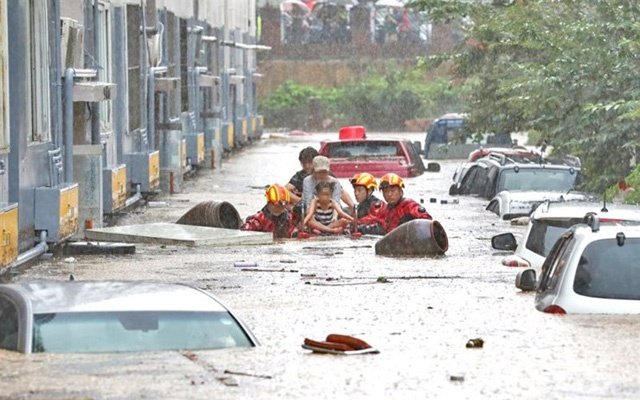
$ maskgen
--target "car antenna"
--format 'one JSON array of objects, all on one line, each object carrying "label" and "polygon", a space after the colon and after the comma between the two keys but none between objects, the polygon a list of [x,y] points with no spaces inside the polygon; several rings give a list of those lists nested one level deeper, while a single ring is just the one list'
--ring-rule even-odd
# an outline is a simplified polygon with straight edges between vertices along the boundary
[{"label": "car antenna", "polygon": [[601,212],[608,212],[607,205],[607,201],[606,192],[604,192],[603,197],[603,206],[601,210]]}]

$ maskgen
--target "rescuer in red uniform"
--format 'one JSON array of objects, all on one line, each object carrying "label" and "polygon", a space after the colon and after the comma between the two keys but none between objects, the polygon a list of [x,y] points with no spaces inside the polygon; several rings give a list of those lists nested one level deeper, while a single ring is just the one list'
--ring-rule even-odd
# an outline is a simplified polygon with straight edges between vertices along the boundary
[{"label": "rescuer in red uniform", "polygon": [[356,231],[366,234],[372,234],[383,235],[391,231],[403,223],[416,219],[432,219],[429,213],[418,203],[413,200],[404,198],[404,182],[398,175],[390,173],[381,177],[379,186],[387,203],[385,207],[381,207],[380,210],[369,214],[357,223]]},{"label": "rescuer in red uniform", "polygon": [[383,221],[382,226],[387,233],[404,223],[416,219],[425,219],[432,220],[431,215],[425,210],[423,206],[411,199],[404,198],[404,182],[397,174],[389,173],[380,178],[380,182],[379,186],[384,198],[387,203],[387,207],[383,217]]},{"label": "rescuer in red uniform", "polygon": [[245,222],[240,228],[242,230],[268,232],[273,232],[275,238],[291,238],[296,230],[293,218],[293,214],[285,208],[291,199],[289,191],[284,187],[278,184],[273,184],[267,188],[265,195],[268,203],[257,213],[248,217]]},{"label": "rescuer in red uniform", "polygon": [[[384,212],[386,208],[386,203],[376,197],[373,193],[377,189],[377,185],[375,177],[367,172],[355,174],[350,181],[354,190],[354,195],[358,204],[355,222],[356,226],[364,225],[382,224]],[[378,233],[383,233],[378,230]],[[365,232],[368,233],[375,233],[373,232]]]}]

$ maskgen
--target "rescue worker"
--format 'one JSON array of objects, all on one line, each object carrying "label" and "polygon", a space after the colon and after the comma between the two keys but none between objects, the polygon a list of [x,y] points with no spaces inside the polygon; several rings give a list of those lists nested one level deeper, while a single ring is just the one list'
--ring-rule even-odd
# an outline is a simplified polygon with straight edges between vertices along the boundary
[{"label": "rescue worker", "polygon": [[292,213],[287,210],[287,205],[291,199],[289,191],[284,187],[278,184],[273,184],[266,189],[265,195],[268,203],[257,213],[248,217],[245,222],[240,228],[242,230],[268,232],[274,232],[274,238],[290,238],[294,235],[296,231]]},{"label": "rescue worker", "polygon": [[358,224],[357,231],[366,234],[379,234],[383,235],[390,232],[403,223],[416,219],[432,219],[429,213],[418,203],[413,200],[404,198],[404,182],[397,174],[389,173],[380,178],[379,188],[383,193],[384,198],[387,203],[385,209],[380,212],[376,221],[372,223]]},{"label": "rescue worker", "polygon": [[386,204],[375,196],[374,192],[377,188],[376,178],[367,172],[355,174],[350,181],[354,190],[354,195],[357,203],[356,210],[356,225],[365,225],[374,224],[382,221],[382,214],[386,208]]},{"label": "rescue worker", "polygon": [[383,214],[383,221],[382,226],[387,234],[403,223],[416,219],[425,219],[432,220],[431,216],[422,205],[411,199],[404,198],[404,182],[397,174],[389,173],[381,177],[379,185],[380,189],[387,204],[386,210]]}]

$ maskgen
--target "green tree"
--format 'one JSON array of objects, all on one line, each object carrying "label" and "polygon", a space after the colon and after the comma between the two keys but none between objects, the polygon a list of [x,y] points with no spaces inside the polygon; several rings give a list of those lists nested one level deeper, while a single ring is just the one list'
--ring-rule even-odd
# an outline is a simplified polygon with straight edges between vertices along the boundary
[{"label": "green tree", "polygon": [[599,191],[628,174],[638,141],[640,109],[640,84],[637,78],[640,37],[640,5],[624,0],[559,0],[472,2],[468,1],[416,0],[412,6],[428,11],[439,20],[463,18],[464,40],[452,53],[434,57],[429,64],[436,65],[444,61],[452,62],[457,78],[477,81],[468,98],[470,125],[479,132],[508,132],[522,130],[541,132],[544,139],[559,153],[573,153],[582,159],[588,189]]}]

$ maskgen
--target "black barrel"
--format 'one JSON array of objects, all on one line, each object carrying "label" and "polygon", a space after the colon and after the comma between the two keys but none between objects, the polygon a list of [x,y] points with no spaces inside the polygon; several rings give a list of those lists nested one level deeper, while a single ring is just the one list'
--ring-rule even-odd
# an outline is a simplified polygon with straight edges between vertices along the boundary
[{"label": "black barrel", "polygon": [[240,215],[233,205],[225,201],[220,202],[212,201],[206,201],[198,204],[192,208],[175,223],[180,224],[202,226],[232,229],[238,229],[242,222]]},{"label": "black barrel", "polygon": [[375,244],[375,249],[376,255],[405,256],[422,256],[443,255],[448,249],[448,237],[442,225],[437,221],[422,219],[416,219],[403,224],[387,234]]}]

